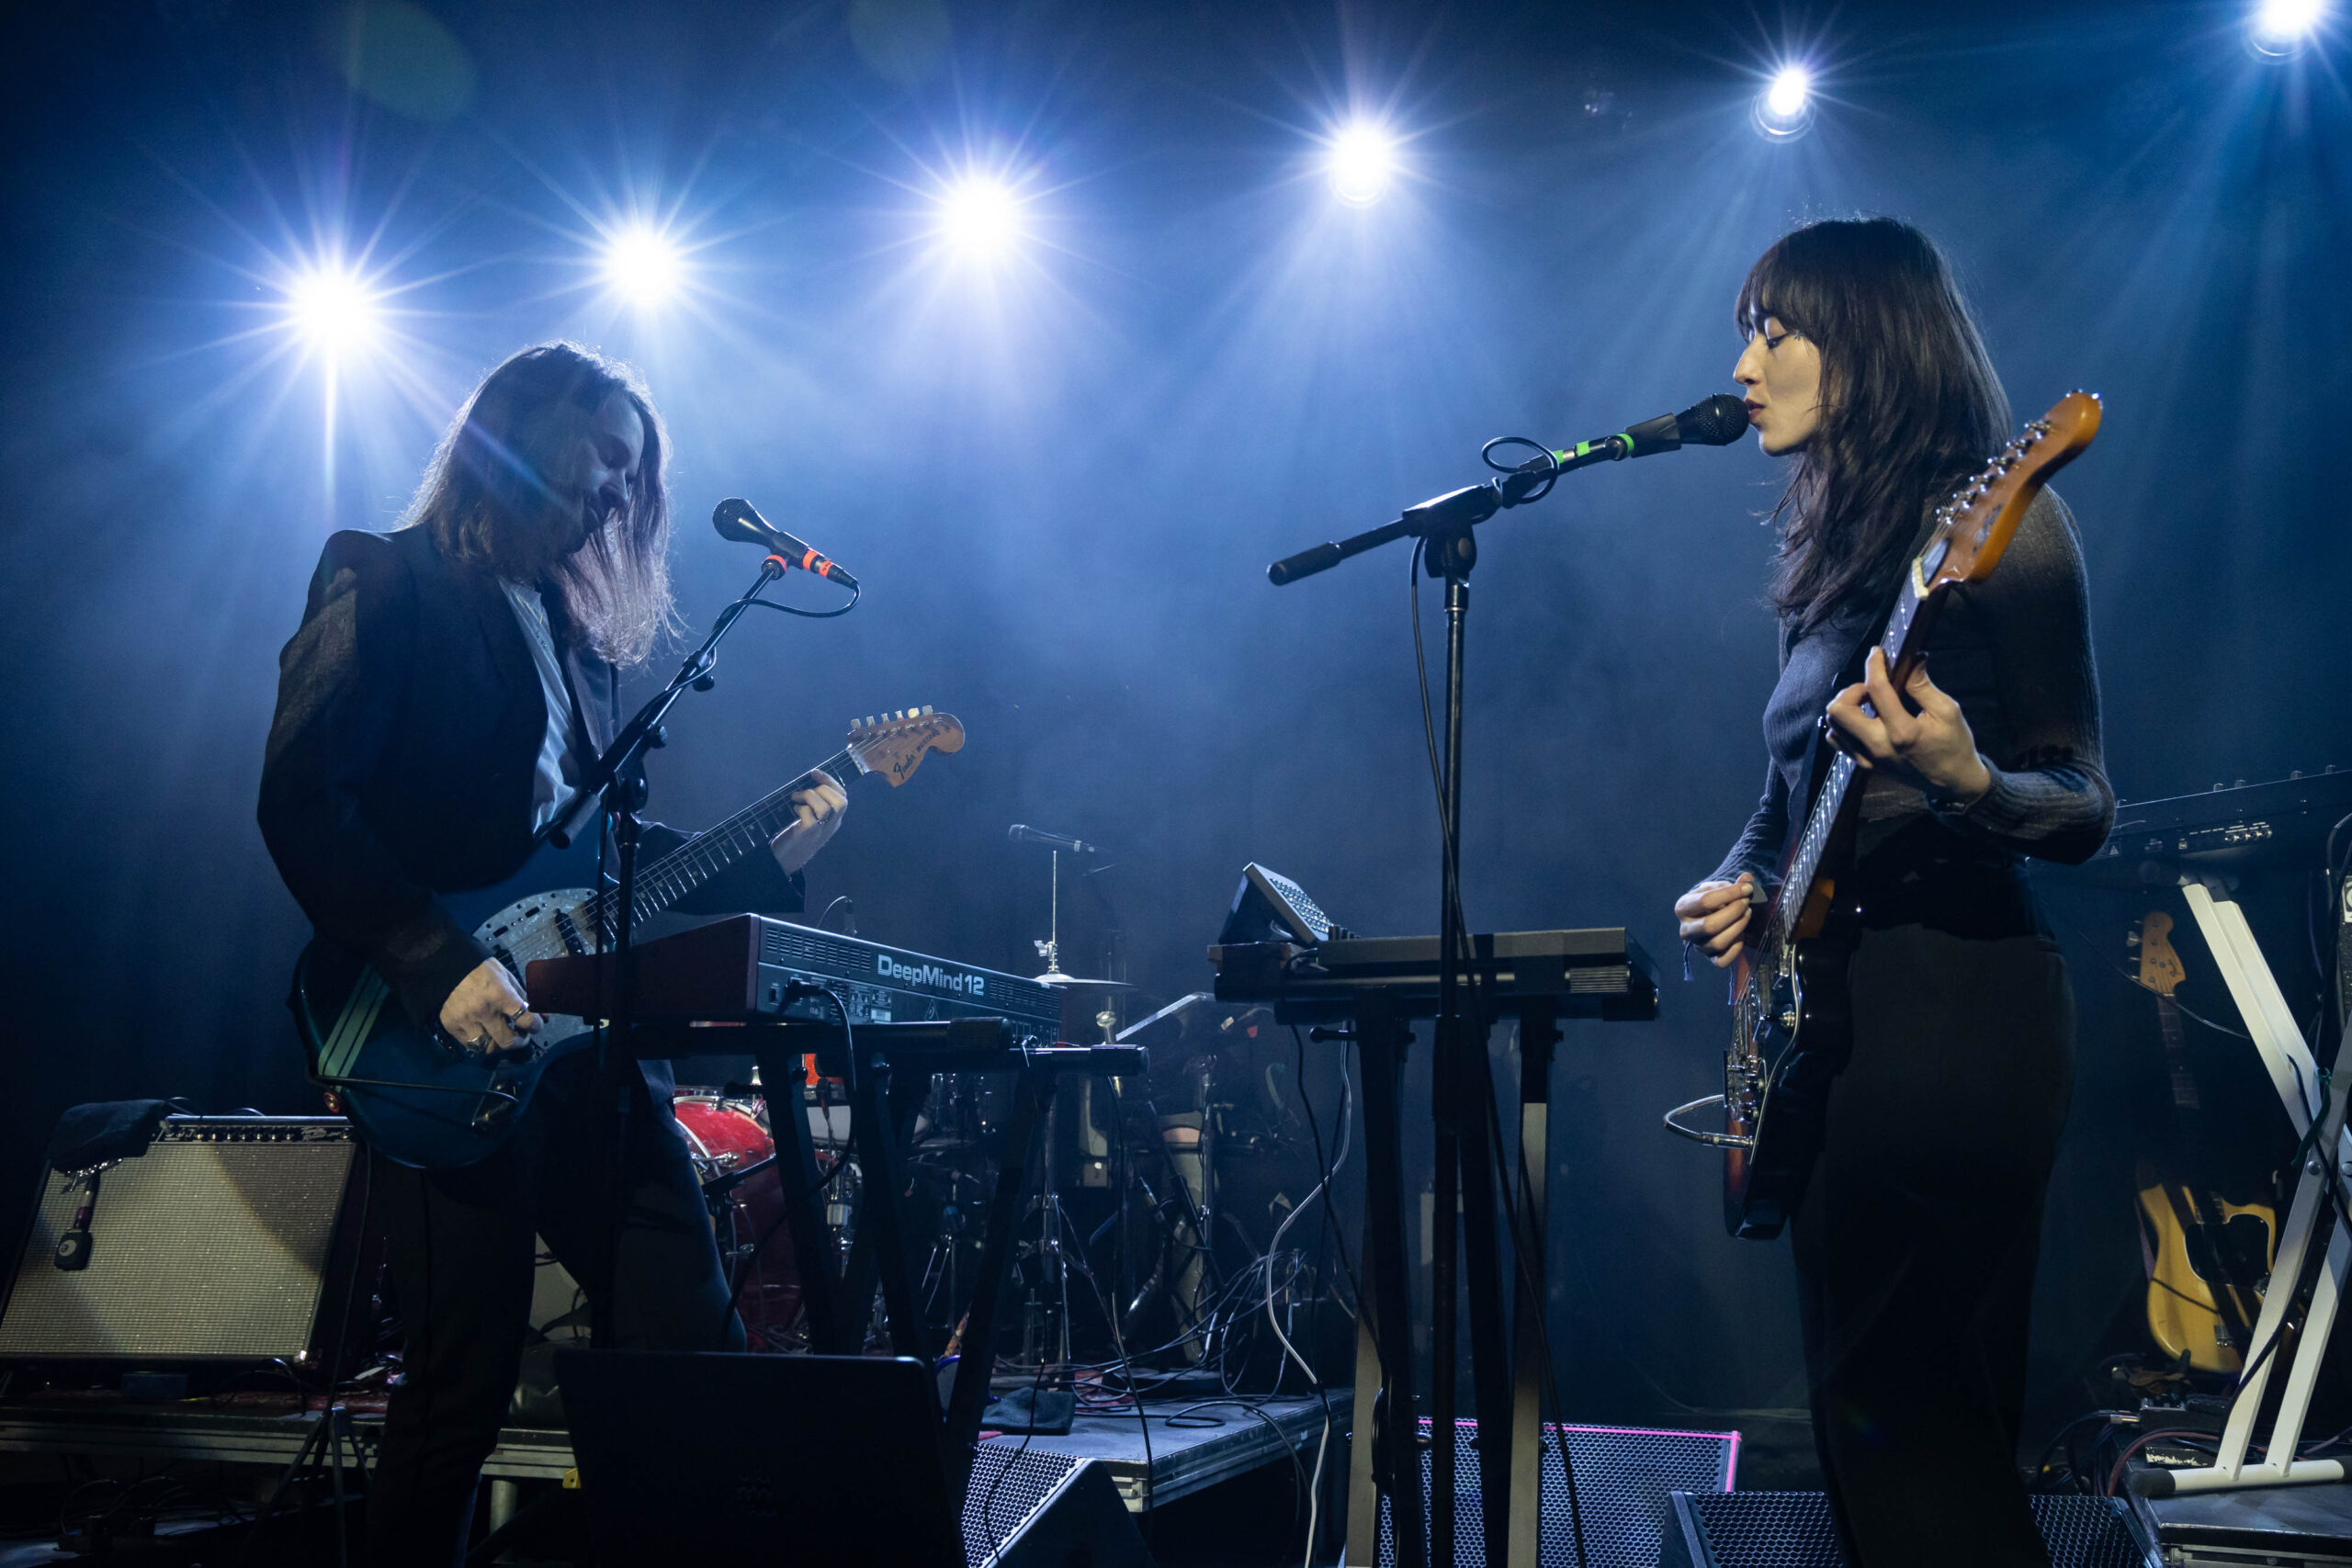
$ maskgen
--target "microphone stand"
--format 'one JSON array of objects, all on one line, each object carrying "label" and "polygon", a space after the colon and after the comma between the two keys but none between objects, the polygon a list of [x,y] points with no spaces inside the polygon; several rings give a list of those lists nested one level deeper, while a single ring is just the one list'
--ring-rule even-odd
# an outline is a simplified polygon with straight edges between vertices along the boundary
[{"label": "microphone stand", "polygon": [[[1442,839],[1438,1017],[1435,1021],[1431,1079],[1435,1160],[1431,1246],[1430,1464],[1425,1528],[1419,1506],[1418,1420],[1410,1400],[1409,1296],[1400,1271],[1385,1291],[1370,1281],[1374,1333],[1391,1397],[1384,1422],[1359,1411],[1358,1429],[1377,1433],[1384,1450],[1374,1461],[1389,1490],[1396,1562],[1403,1568],[1453,1564],[1455,1558],[1457,1308],[1457,1254],[1466,1248],[1470,1280],[1474,1385],[1477,1395],[1487,1562],[1503,1562],[1507,1527],[1510,1390],[1489,1135],[1479,1075],[1490,1075],[1483,1032],[1465,1003],[1468,955],[1460,899],[1461,767],[1464,717],[1464,680],[1469,578],[1477,559],[1474,526],[1505,509],[1544,497],[1561,472],[1611,457],[1577,453],[1564,461],[1548,453],[1494,479],[1441,495],[1408,510],[1390,524],[1289,557],[1268,570],[1276,587],[1320,572],[1356,554],[1408,536],[1420,541],[1426,570],[1446,584],[1445,726],[1441,785]],[[1374,1042],[1359,1022],[1358,1038],[1368,1050],[1394,1050],[1396,1065],[1410,1036],[1398,1024],[1393,1046]],[[1366,1112],[1375,1100],[1367,1063]],[[1367,1203],[1382,1201],[1369,1188]]]},{"label": "microphone stand", "polygon": [[789,563],[770,554],[752,585],[720,613],[708,635],[660,692],[639,710],[582,776],[571,804],[550,826],[547,838],[563,849],[600,813],[613,821],[616,870],[616,904],[609,936],[601,919],[594,936],[599,953],[612,953],[613,994],[597,1026],[597,1101],[608,1108],[610,1164],[600,1247],[604,1286],[592,1300],[591,1345],[596,1348],[615,1348],[620,1246],[628,1197],[623,1177],[628,1144],[632,1095],[626,1077],[636,1063],[632,1032],[635,1000],[634,944],[636,867],[648,787],[642,766],[643,752],[666,745],[665,716],[684,690],[710,691],[718,645],[768,585],[784,576]]}]

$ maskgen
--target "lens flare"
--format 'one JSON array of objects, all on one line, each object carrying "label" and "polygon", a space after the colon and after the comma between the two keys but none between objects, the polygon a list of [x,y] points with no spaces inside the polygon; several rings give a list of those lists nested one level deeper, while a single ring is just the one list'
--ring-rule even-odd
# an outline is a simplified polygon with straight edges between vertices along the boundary
[{"label": "lens flare", "polygon": [[285,306],[289,323],[313,350],[334,359],[368,348],[378,339],[381,311],[379,297],[361,276],[334,261],[313,265],[296,275],[287,286]]},{"label": "lens flare", "polygon": [[950,248],[962,256],[984,261],[1003,254],[1016,244],[1023,233],[1022,202],[1014,191],[1001,180],[983,175],[967,175],[948,186],[939,200],[939,231]]},{"label": "lens flare", "polygon": [[2295,53],[2313,36],[2328,15],[2327,0],[2260,0],[2254,8],[2249,26],[2249,41],[2257,52],[2277,57]]},{"label": "lens flare", "polygon": [[657,306],[674,296],[680,289],[685,272],[683,252],[666,234],[650,225],[632,223],[612,231],[606,239],[601,267],[607,285],[633,304],[642,307]]},{"label": "lens flare", "polygon": [[1787,139],[1800,134],[1810,126],[1813,114],[1814,86],[1812,72],[1801,62],[1787,62],[1777,69],[1756,98],[1753,116],[1758,131],[1771,139]]},{"label": "lens flare", "polygon": [[1366,122],[1360,122],[1341,128],[1330,140],[1327,165],[1333,192],[1341,201],[1363,207],[1379,200],[1390,188],[1398,166],[1396,142],[1382,127]]}]

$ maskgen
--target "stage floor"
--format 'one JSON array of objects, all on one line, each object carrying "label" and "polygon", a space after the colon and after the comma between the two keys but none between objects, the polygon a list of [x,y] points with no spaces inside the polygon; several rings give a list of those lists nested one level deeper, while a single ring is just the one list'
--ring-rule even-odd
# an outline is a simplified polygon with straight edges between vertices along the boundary
[{"label": "stage floor", "polygon": [[[1170,1400],[1146,1404],[1149,1438],[1148,1464],[1144,1424],[1135,1414],[1079,1416],[1069,1435],[999,1436],[983,1439],[989,1450],[1070,1455],[1102,1461],[1131,1511],[1141,1512],[1272,1462],[1311,1472],[1325,1421],[1323,1403],[1309,1395],[1274,1399]],[[316,1414],[207,1408],[196,1404],[74,1403],[0,1405],[0,1450],[40,1453],[68,1452],[163,1463],[193,1461],[284,1466],[310,1437]],[[482,1471],[492,1481],[562,1481],[574,1466],[568,1431],[509,1427]],[[1344,1473],[1349,1393],[1330,1394],[1331,1442],[1324,1473]],[[371,1458],[381,1429],[380,1413],[357,1413],[353,1433]]]}]

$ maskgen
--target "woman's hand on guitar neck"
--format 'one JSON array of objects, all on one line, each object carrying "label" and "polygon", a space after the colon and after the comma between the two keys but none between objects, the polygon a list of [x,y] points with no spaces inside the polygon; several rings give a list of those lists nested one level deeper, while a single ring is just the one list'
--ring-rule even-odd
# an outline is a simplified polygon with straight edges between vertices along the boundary
[{"label": "woman's hand on guitar neck", "polygon": [[1735,883],[1712,880],[1701,883],[1680,897],[1675,905],[1682,942],[1706,952],[1714,966],[1727,966],[1740,956],[1748,924],[1754,913],[1756,881],[1752,874],[1744,873]]},{"label": "woman's hand on guitar neck", "polygon": [[488,958],[467,975],[442,1005],[439,1024],[451,1039],[476,1051],[495,1052],[509,1050],[541,1028],[541,1019],[530,1010],[520,986],[501,962]]},{"label": "woman's hand on guitar neck", "polygon": [[1983,796],[1993,784],[1990,768],[1975,747],[1973,733],[1958,703],[1931,682],[1924,660],[1914,671],[1899,696],[1892,683],[1883,649],[1873,647],[1866,661],[1864,681],[1838,691],[1826,708],[1825,728],[1830,740],[1861,767],[1880,771],[1953,807],[1963,808]]},{"label": "woman's hand on guitar neck", "polygon": [[797,818],[771,840],[771,849],[780,867],[788,874],[802,870],[837,830],[848,802],[844,788],[834,777],[820,770],[813,773],[814,787],[795,792],[790,797]]}]

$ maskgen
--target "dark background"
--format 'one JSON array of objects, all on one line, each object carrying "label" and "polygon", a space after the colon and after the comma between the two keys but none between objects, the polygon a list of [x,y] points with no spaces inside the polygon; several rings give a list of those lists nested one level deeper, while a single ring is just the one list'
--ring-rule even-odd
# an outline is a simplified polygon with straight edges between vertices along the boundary
[{"label": "dark background", "polygon": [[[8,843],[0,1193],[29,1194],[49,1124],[75,1100],[180,1093],[212,1108],[310,1109],[280,997],[304,931],[252,823],[277,655],[327,533],[394,522],[440,429],[481,373],[526,342],[571,335],[639,364],[674,433],[680,604],[699,626],[755,564],[699,525],[716,499],[744,493],[864,575],[865,604],[842,622],[747,624],[654,768],[654,814],[693,827],[834,749],[848,717],[924,702],[961,716],[972,740],[895,793],[869,784],[810,878],[812,908],[847,892],[869,937],[1026,973],[1046,919],[1043,857],[1004,842],[1016,819],[1099,840],[1147,1004],[1193,989],[1243,862],[1277,865],[1360,931],[1433,931],[1437,860],[1397,548],[1277,592],[1264,562],[1477,477],[1480,442],[1510,432],[1570,442],[1730,387],[1733,294],[1754,254],[1805,218],[1888,211],[1937,234],[1971,288],[2020,419],[2077,385],[2106,394],[2106,434],[2063,482],[2088,556],[2112,780],[2128,799],[2350,763],[2345,529],[2332,468],[2348,347],[2346,114],[2340,39],[2287,62],[2252,55],[2236,6],[2091,4],[1914,8],[1583,7],[1024,4],[307,6],[129,1],[48,6],[6,68],[0,576]],[[1734,838],[1761,777],[1757,716],[1773,679],[1771,626],[1758,604],[1777,469],[1750,446],[1579,474],[1545,504],[1484,528],[1471,649],[1464,890],[1477,930],[1625,923],[1670,977],[1656,1025],[1573,1028],[1558,1068],[1553,1327],[1574,1415],[1690,1424],[1801,1403],[1785,1252],[1722,1235],[1713,1158],[1662,1134],[1657,1115],[1714,1082],[1724,1020],[1714,976],[1679,985],[1669,904]],[[2129,1175],[2165,1100],[2152,1017],[2115,973],[2138,901],[2070,893],[2061,901],[2085,1010],[2079,1093],[2046,1231],[2034,1387],[2043,1427],[2088,1402],[2080,1374],[2128,1335],[2140,1280]],[[287,268],[338,244],[389,292],[387,342],[331,372],[282,327]],[[970,162],[1021,181],[1031,242],[994,271],[957,266],[926,237],[933,192]],[[650,212],[693,247],[690,295],[654,313],[605,297],[592,265],[599,223]],[[1352,107],[1408,138],[1400,188],[1361,210],[1331,199],[1316,141]],[[1748,120],[1763,72],[1789,51],[1818,62],[1824,100],[1808,136],[1769,144]],[[2310,1006],[2298,883],[2255,907],[2289,995]],[[2211,1066],[2254,1083],[2246,1137],[2282,1134],[2241,1043],[2212,1037]],[[1078,896],[1073,969],[1099,961],[1099,922]],[[2186,932],[2192,1005],[2228,1007]]]}]

